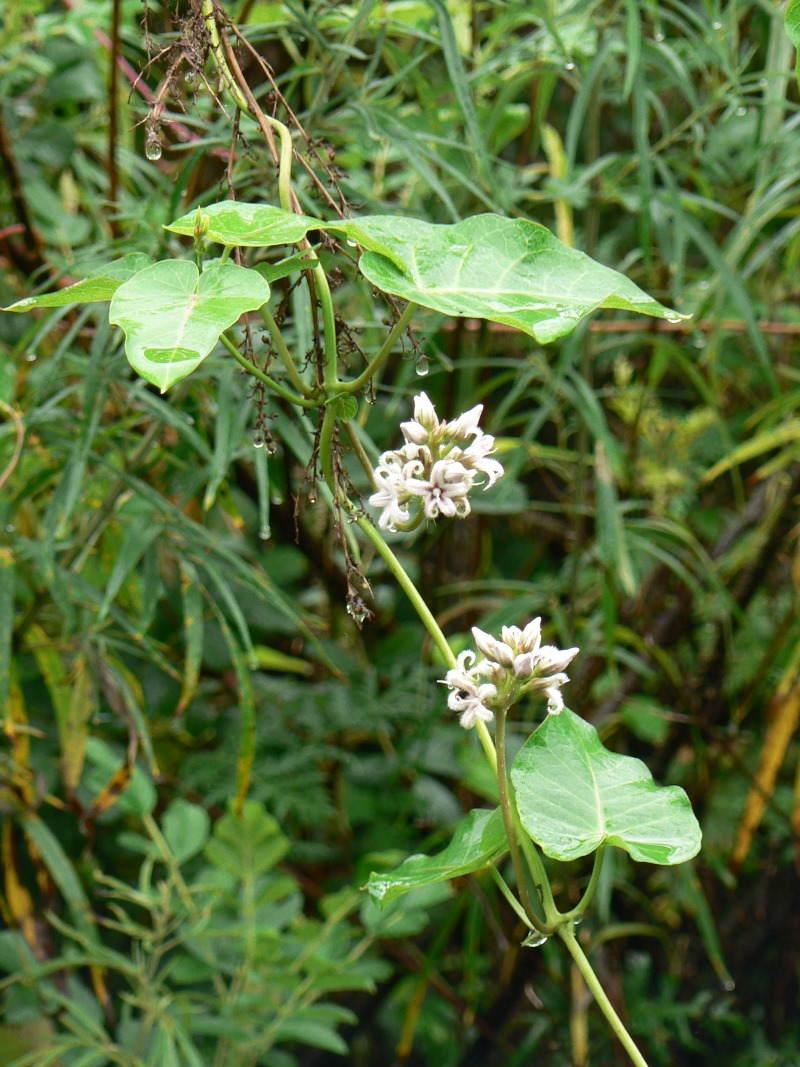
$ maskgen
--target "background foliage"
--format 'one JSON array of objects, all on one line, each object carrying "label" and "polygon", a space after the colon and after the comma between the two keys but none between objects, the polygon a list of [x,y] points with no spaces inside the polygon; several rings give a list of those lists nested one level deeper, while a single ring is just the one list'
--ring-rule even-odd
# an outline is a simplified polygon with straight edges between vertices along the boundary
[{"label": "background foliage", "polygon": [[[614,749],[643,757],[659,779],[686,788],[704,827],[704,850],[690,868],[636,870],[617,852],[598,902],[603,938],[582,926],[587,947],[653,1064],[798,1064],[797,875],[800,805],[796,729],[800,714],[798,261],[800,156],[794,53],[777,7],[761,3],[527,2],[243,3],[228,12],[275,73],[273,87],[244,46],[238,56],[262,105],[297,116],[302,206],[310,213],[396,211],[447,223],[486,210],[533,218],[692,318],[681,324],[603,317],[546,349],[506,329],[425,314],[417,324],[415,349],[393,363],[360,419],[380,448],[393,448],[420,376],[444,416],[481,402],[509,474],[467,523],[441,523],[400,548],[451,635],[543,614],[559,642],[582,646],[566,697]],[[353,1063],[500,1064],[586,1062],[614,1064],[614,1050],[569,968],[550,948],[520,949],[521,932],[491,883],[466,879],[455,896],[438,886],[378,913],[353,888],[407,854],[443,845],[462,811],[488,792],[471,743],[444,709],[438,666],[413,615],[377,559],[369,564],[377,617],[361,631],[345,611],[345,572],[322,495],[307,478],[308,443],[218,354],[165,399],[131,374],[104,312],[91,306],[0,320],[0,648],[3,1004],[2,1062],[89,1064],[320,1064],[345,1054]],[[0,73],[2,304],[78,277],[123,252],[184,255],[183,241],[162,225],[235,189],[237,199],[277,202],[276,174],[257,127],[243,118],[232,156],[231,110],[199,67],[201,28],[184,5],[29,0],[6,6]],[[382,315],[365,283],[348,274],[335,293],[351,337],[353,365],[377,346]],[[307,353],[306,291],[283,291],[284,330]]]}]

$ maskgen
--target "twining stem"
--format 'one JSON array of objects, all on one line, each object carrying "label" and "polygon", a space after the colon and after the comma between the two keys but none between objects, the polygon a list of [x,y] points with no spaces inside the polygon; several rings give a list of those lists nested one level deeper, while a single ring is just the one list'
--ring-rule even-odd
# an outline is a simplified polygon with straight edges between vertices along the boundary
[{"label": "twining stem", "polygon": [[496,770],[502,815],[511,858],[515,873],[520,900],[530,921],[539,932],[544,932],[544,927],[533,906],[528,887],[527,878],[519,848],[516,823],[514,818],[515,804],[513,796],[513,787],[509,780],[506,762],[506,725],[507,707],[502,706],[496,709],[495,743],[496,747]]},{"label": "twining stem", "polygon": [[564,943],[610,1026],[627,1052],[632,1062],[638,1067],[648,1067],[647,1063],[616,1012],[576,937],[572,923],[567,923],[558,928],[558,934]]},{"label": "twining stem", "polygon": [[489,869],[493,879],[508,903],[523,922],[531,931],[536,931],[536,927],[534,927],[523,908],[495,866],[491,865]]},{"label": "twining stem", "polygon": [[[457,660],[446,638],[432,613],[412,581],[380,533],[365,516],[358,516],[355,521],[373,545],[405,593],[443,657],[449,670],[457,666]],[[493,771],[497,774],[497,758],[494,744],[485,723],[479,721],[476,727],[483,749]]]},{"label": "twining stem", "polygon": [[333,437],[336,421],[336,414],[332,403],[325,407],[319,439],[319,462],[325,480],[336,500],[336,487],[332,459],[332,447]]},{"label": "twining stem", "polygon": [[234,342],[223,333],[220,338],[224,345],[244,370],[263,383],[272,391],[287,401],[301,406],[305,408],[311,408],[319,406],[317,402],[295,394],[272,379],[241,354]]},{"label": "twining stem", "polygon": [[360,392],[381,368],[390,354],[398,338],[406,328],[418,306],[413,303],[409,303],[391,330],[380,350],[361,374],[352,381],[341,383],[341,388],[350,393]]},{"label": "twining stem", "polygon": [[302,379],[275,319],[265,303],[259,310],[265,324],[288,376],[298,393],[305,396],[311,395],[311,391]]},{"label": "twining stem", "polygon": [[565,917],[571,919],[578,919],[582,918],[589,906],[596,890],[599,881],[607,845],[602,843],[595,852],[592,870],[589,881],[579,903]]}]

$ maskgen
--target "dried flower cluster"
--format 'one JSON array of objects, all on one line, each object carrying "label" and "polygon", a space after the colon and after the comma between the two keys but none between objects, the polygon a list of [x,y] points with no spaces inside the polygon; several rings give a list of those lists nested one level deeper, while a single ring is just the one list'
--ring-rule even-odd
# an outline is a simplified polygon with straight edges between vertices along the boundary
[{"label": "dried flower cluster", "polygon": [[[376,491],[369,498],[370,504],[381,509],[378,525],[385,530],[410,529],[421,516],[434,519],[440,516],[464,518],[470,511],[468,495],[478,478],[487,489],[503,474],[502,464],[490,457],[494,450],[494,438],[484,433],[478,425],[483,405],[478,405],[450,422],[439,420],[431,402],[424,392],[414,399],[414,419],[400,424],[406,443],[398,450],[384,452],[373,475]],[[418,508],[413,516],[410,508],[414,503]]]},{"label": "dried flower cluster", "polygon": [[541,645],[541,618],[536,618],[521,630],[516,627],[503,627],[500,641],[476,627],[472,629],[476,645],[485,658],[477,662],[477,655],[469,649],[459,655],[456,668],[450,670],[443,681],[451,690],[447,700],[450,709],[459,713],[461,725],[466,728],[474,727],[478,720],[489,723],[493,718],[492,706],[508,707],[529,691],[539,691],[548,699],[547,709],[550,714],[557,714],[565,707],[560,687],[570,680],[564,670],[579,651],[577,647],[564,650],[548,645]]}]

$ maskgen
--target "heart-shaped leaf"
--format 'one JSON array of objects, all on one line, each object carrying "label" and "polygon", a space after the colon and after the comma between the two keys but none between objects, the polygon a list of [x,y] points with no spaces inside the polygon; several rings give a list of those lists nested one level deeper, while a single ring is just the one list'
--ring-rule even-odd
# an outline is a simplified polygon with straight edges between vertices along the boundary
[{"label": "heart-shaped leaf", "polygon": [[474,809],[456,828],[452,841],[443,851],[434,856],[414,855],[409,857],[392,873],[372,873],[366,887],[376,903],[383,905],[415,888],[453,879],[488,867],[508,849],[500,808],[494,810]]},{"label": "heart-shaped leaf", "polygon": [[510,771],[522,825],[549,857],[566,861],[589,854],[605,843],[623,848],[635,860],[665,865],[681,863],[698,854],[702,834],[685,792],[677,786],[659,787],[643,762],[635,758],[613,753],[603,746],[593,726],[565,708],[560,714],[548,717],[519,752]]},{"label": "heart-shaped leaf", "polygon": [[57,291],[23,299],[1,310],[17,312],[26,312],[34,308],[49,308],[60,307],[78,303],[86,303],[110,301],[116,291],[124,282],[151,265],[151,261],[142,253],[132,253],[93,272],[85,279],[71,286]]},{"label": "heart-shaped leaf", "polygon": [[[200,218],[209,222],[204,235],[207,239],[227,246],[250,247],[269,247],[285,244],[293,244],[302,240],[310,229],[320,228],[325,224],[308,216],[296,214],[271,205],[225,201],[200,208]],[[198,218],[197,210],[183,216],[165,228],[170,231],[189,236],[194,236]]]},{"label": "heart-shaped leaf", "polygon": [[213,349],[223,331],[234,324],[244,312],[257,309],[269,299],[269,285],[256,272],[228,262],[209,264],[201,275],[192,261],[172,260],[157,263],[140,272],[120,287],[112,298],[109,317],[111,323],[120,325],[126,334],[126,354],[133,368],[144,378],[161,389],[162,393],[192,372]]},{"label": "heart-shaped leaf", "polygon": [[571,332],[580,320],[598,308],[620,309],[678,321],[680,316],[654,300],[623,275],[562,244],[542,225],[523,219],[510,219],[494,214],[481,214],[451,225],[437,225],[409,218],[371,216],[325,225],[329,231],[341,233],[365,249],[359,264],[366,278],[381,290],[452,316],[488,319],[520,329],[544,344]]}]

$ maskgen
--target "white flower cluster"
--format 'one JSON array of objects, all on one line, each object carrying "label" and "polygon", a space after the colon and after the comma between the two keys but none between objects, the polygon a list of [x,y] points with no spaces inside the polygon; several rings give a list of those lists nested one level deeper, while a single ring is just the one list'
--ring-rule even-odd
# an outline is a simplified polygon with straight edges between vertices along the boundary
[{"label": "white flower cluster", "polygon": [[[384,529],[408,528],[422,513],[427,518],[466,516],[470,511],[468,495],[479,475],[485,476],[484,488],[491,486],[503,473],[503,467],[497,460],[489,458],[494,450],[494,438],[484,433],[478,425],[483,405],[478,405],[452,421],[439,421],[432,403],[424,392],[414,398],[414,419],[400,424],[406,442],[399,450],[383,452],[372,477],[377,490],[369,498],[369,504],[382,509],[377,525]],[[412,517],[409,506],[415,500],[422,510]]]},{"label": "white flower cluster", "polygon": [[492,705],[509,707],[525,693],[533,690],[541,692],[548,699],[547,709],[550,714],[558,714],[565,707],[560,687],[570,680],[564,670],[579,651],[577,647],[564,650],[548,645],[541,646],[541,618],[536,618],[521,630],[516,627],[502,627],[502,641],[495,638],[476,627],[471,630],[478,649],[486,658],[476,662],[476,654],[469,649],[458,656],[457,667],[450,670],[443,681],[451,690],[448,699],[448,708],[459,713],[461,726],[468,729],[475,726],[477,721],[490,722],[493,718]]}]

